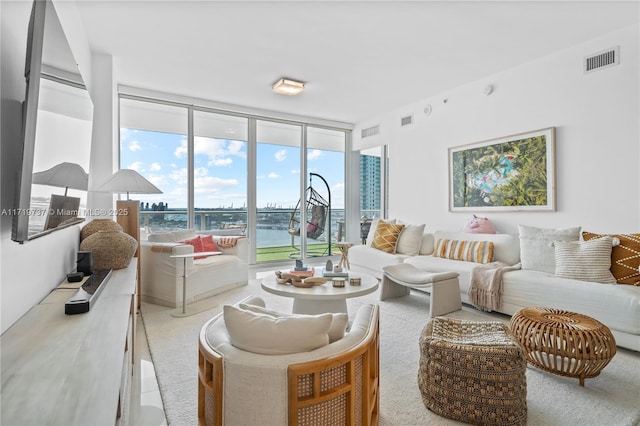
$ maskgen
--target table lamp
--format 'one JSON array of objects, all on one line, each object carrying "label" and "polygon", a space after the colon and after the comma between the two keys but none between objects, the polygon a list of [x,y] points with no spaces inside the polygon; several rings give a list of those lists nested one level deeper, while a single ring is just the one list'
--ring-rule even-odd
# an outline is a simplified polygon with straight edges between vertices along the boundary
[{"label": "table lamp", "polygon": [[[116,205],[116,222],[122,226],[124,232],[132,236],[139,242],[140,231],[139,210],[140,201],[129,199],[129,193],[140,194],[160,194],[163,192],[137,172],[130,169],[121,169],[116,172],[104,183],[95,190],[98,192],[123,193],[127,194],[127,200],[117,200]],[[139,246],[135,255],[136,257],[139,252]]]}]

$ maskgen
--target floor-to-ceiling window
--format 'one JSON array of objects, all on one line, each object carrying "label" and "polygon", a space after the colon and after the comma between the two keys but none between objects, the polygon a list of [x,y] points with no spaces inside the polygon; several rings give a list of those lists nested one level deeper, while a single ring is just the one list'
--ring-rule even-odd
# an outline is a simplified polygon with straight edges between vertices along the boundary
[{"label": "floor-to-ceiling window", "polygon": [[135,198],[141,201],[141,225],[150,230],[182,228],[187,228],[188,186],[189,163],[186,148],[188,136],[188,109],[182,106],[124,98],[120,98],[120,169],[135,169],[161,190],[163,194],[135,194]]},{"label": "floor-to-ceiling window", "polygon": [[[135,196],[142,201],[141,224],[152,232],[159,229],[192,227],[199,230],[225,230],[245,234],[251,238],[251,262],[268,262],[337,254],[332,243],[343,238],[347,225],[345,221],[345,155],[348,130],[225,111],[175,102],[158,101],[131,95],[121,95],[120,104],[121,139],[120,144],[120,167],[135,169],[162,190],[164,194]],[[307,222],[318,222],[318,209],[310,209],[307,189],[311,184],[327,202],[322,218],[322,232],[314,232],[318,227]]]},{"label": "floor-to-ceiling window", "polygon": [[[204,110],[194,110],[193,117],[194,140],[193,148],[194,228],[200,230],[225,229],[236,229],[244,233],[247,224],[247,160],[248,138],[248,118]],[[186,144],[182,149],[186,153],[188,148]]]},{"label": "floor-to-ceiling window", "polygon": [[301,151],[303,132],[302,125],[263,120],[256,120],[256,205],[257,209],[256,226],[257,261],[272,261],[288,259],[290,255],[296,258],[295,247],[299,245],[300,233],[290,229],[290,220],[300,197],[300,185]]}]

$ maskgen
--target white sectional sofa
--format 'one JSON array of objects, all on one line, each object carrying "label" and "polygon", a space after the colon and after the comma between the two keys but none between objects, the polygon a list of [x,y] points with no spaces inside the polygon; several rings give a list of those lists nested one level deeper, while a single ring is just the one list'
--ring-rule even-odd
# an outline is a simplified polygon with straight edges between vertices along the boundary
[{"label": "white sectional sofa", "polygon": [[[196,237],[195,229],[153,233],[140,243],[140,261],[141,299],[147,302],[172,307],[182,306],[183,276],[183,259],[169,257],[173,255],[194,253],[194,246],[180,242]],[[188,303],[209,297],[240,286],[248,284],[248,239],[242,236],[226,236],[213,235],[213,240],[223,254],[200,259],[187,259],[187,275],[186,298]]]},{"label": "white sectional sofa", "polygon": [[[529,269],[520,269],[503,273],[502,305],[498,312],[510,315],[525,307],[547,307],[567,310],[587,315],[596,319],[608,326],[611,330],[618,346],[634,350],[640,352],[640,287],[632,285],[598,283],[558,277],[552,273]],[[507,234],[472,234],[460,232],[434,231],[424,233],[417,254],[386,253],[371,247],[371,243],[355,246],[349,250],[349,261],[353,270],[368,273],[381,279],[384,266],[403,262],[408,263],[422,270],[436,272],[458,272],[459,276],[461,296],[463,303],[470,304],[468,293],[473,268],[479,265],[478,263],[456,260],[433,256],[435,242],[439,239],[470,241],[491,241],[494,245],[494,261],[499,261],[509,265],[514,265],[520,262],[520,236]]]}]

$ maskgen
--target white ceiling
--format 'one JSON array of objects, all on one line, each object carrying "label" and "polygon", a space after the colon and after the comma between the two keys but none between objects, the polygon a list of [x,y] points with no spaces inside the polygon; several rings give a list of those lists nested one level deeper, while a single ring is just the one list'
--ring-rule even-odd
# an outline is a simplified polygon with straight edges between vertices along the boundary
[{"label": "white ceiling", "polygon": [[[357,1],[353,2],[323,1],[319,2],[299,1],[111,1],[77,1],[92,50],[114,56],[117,79],[122,84],[226,103],[353,123],[487,76],[639,22],[639,1],[447,1]],[[272,93],[271,85],[283,75],[307,82],[307,90],[296,98]]]}]

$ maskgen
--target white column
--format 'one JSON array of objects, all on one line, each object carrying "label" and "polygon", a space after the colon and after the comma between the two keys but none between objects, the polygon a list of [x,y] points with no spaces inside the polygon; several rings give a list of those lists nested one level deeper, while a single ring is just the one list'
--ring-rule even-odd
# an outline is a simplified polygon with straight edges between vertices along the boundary
[{"label": "white column", "polygon": [[87,221],[97,218],[112,218],[114,209],[114,195],[92,191],[106,181],[118,167],[119,157],[118,98],[114,59],[111,55],[93,53],[92,58],[92,85],[91,96],[94,106],[89,177],[89,188],[87,206],[88,210]]}]

